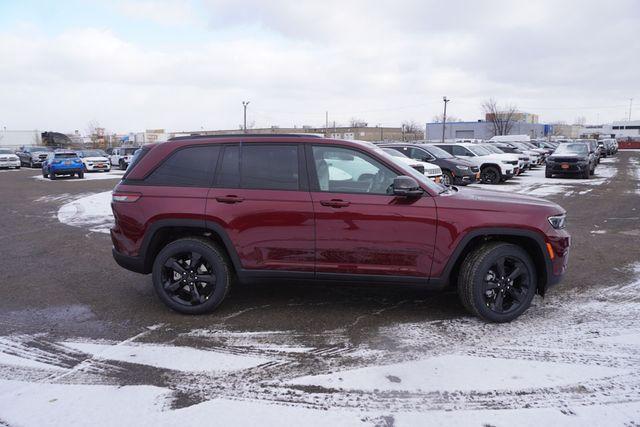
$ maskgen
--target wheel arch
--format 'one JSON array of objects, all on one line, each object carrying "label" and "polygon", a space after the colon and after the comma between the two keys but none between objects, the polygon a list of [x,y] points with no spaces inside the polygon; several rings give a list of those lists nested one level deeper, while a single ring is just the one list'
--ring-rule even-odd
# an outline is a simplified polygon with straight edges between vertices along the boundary
[{"label": "wheel arch", "polygon": [[551,261],[545,251],[546,245],[544,237],[541,234],[531,230],[521,229],[497,228],[485,228],[474,230],[470,232],[459,242],[451,256],[440,278],[433,279],[431,280],[440,281],[442,287],[456,285],[460,267],[466,256],[478,247],[487,242],[494,241],[500,241],[514,244],[524,249],[530,256],[535,266],[538,279],[537,291],[540,295],[544,295],[552,269]]},{"label": "wheel arch", "polygon": [[237,272],[241,271],[241,266],[239,258],[232,243],[227,234],[222,227],[214,223],[208,222],[202,220],[180,219],[165,219],[154,222],[147,231],[141,245],[140,252],[143,256],[143,273],[147,274],[151,272],[154,260],[157,255],[164,246],[171,242],[181,238],[194,237],[204,237],[211,240],[219,245],[225,251],[227,256],[231,261],[233,269]]}]

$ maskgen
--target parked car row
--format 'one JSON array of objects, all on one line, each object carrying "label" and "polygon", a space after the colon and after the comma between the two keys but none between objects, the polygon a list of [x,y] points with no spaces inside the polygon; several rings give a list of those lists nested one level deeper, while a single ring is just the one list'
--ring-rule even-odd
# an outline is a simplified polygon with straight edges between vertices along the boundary
[{"label": "parked car row", "polygon": [[[134,152],[140,147],[118,147],[109,149],[106,152],[98,149],[78,150],[69,150],[75,152],[82,160],[85,172],[100,171],[110,171],[113,167],[117,167],[125,171],[133,159]],[[18,158],[21,166],[27,166],[32,168],[41,167],[51,153],[57,150],[53,148],[44,146],[25,146],[14,153],[9,150],[9,154],[15,154]]]}]

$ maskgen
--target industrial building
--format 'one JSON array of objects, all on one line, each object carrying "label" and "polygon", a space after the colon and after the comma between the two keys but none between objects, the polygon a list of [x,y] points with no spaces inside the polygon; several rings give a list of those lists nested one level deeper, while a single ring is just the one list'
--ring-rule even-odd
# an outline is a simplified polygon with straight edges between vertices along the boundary
[{"label": "industrial building", "polygon": [[[474,122],[446,122],[445,127],[444,138],[449,140],[456,139],[489,139],[494,136],[493,123],[483,120],[479,120]],[[549,136],[552,130],[552,126],[547,124],[532,123],[526,122],[515,122],[509,134],[528,135],[532,138],[541,138]],[[440,122],[436,123],[426,123],[425,139],[432,140],[442,139],[443,133],[443,123]]]}]

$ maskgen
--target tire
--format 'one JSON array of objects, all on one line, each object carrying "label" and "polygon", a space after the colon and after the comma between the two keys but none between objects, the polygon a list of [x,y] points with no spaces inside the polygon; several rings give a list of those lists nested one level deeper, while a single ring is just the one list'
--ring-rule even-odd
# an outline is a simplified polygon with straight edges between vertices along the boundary
[{"label": "tire", "polygon": [[[163,303],[173,310],[185,314],[202,314],[211,312],[221,304],[230,290],[234,278],[231,264],[223,249],[208,239],[194,237],[180,239],[172,242],[167,245],[159,252],[154,261],[152,272],[152,278],[155,291]],[[193,257],[194,253],[201,256],[196,268],[192,277],[215,277],[215,282],[212,290],[208,290],[211,285],[203,282],[188,282],[189,276],[182,280],[175,280],[176,269],[165,265],[173,259],[185,274],[189,274],[188,265],[184,257]],[[170,276],[174,278],[168,280],[169,285],[166,289],[164,284]],[[193,288],[197,290],[196,295],[202,298],[194,297]],[[185,298],[191,298],[188,303]],[[205,275],[205,271],[211,274]],[[174,289],[170,289],[173,285]]]},{"label": "tire", "polygon": [[43,178],[48,178],[48,174],[43,170],[42,169],[42,174]]},{"label": "tire", "polygon": [[120,170],[126,170],[126,166],[124,162],[125,161],[120,160],[119,165]]},{"label": "tire", "polygon": [[547,168],[545,168],[545,178],[552,178],[553,175],[551,171]]},{"label": "tire", "polygon": [[444,170],[443,172],[442,179],[441,183],[445,185],[454,185],[454,178],[451,172],[447,170]]},{"label": "tire", "polygon": [[481,182],[485,184],[489,184],[493,185],[498,184],[502,181],[501,173],[499,169],[493,166],[488,166],[483,168],[481,172]]},{"label": "tire", "polygon": [[[457,288],[459,297],[464,307],[472,314],[486,321],[500,323],[514,320],[528,309],[537,290],[537,277],[535,267],[530,257],[525,250],[514,244],[502,242],[491,242],[484,244],[467,255],[462,264],[459,275]],[[496,266],[502,259],[506,259],[503,265],[506,277],[518,268],[520,272],[511,282],[502,281]],[[498,304],[507,310],[496,310]],[[492,285],[494,289],[486,289]]]},{"label": "tire", "polygon": [[30,158],[29,163],[30,164],[28,164],[30,168],[34,168],[33,162]]},{"label": "tire", "polygon": [[84,173],[85,172],[82,171],[78,172],[78,177],[79,179],[83,179],[84,177]]},{"label": "tire", "polygon": [[56,180],[56,176],[54,172],[49,171],[48,176],[49,174],[49,179],[52,180]]},{"label": "tire", "polygon": [[591,170],[592,169],[588,168],[583,172],[582,177],[584,179],[590,179],[591,175]]}]

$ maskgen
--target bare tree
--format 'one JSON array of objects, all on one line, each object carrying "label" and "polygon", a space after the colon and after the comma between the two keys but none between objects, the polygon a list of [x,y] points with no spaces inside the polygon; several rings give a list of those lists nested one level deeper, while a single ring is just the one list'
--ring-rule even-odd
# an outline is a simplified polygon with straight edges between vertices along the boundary
[{"label": "bare tree", "polygon": [[368,123],[365,121],[361,119],[357,118],[351,118],[349,123],[349,127],[367,127]]},{"label": "bare tree", "polygon": [[[443,113],[433,116],[432,121],[435,123],[442,123],[444,119]],[[452,122],[461,122],[462,120],[454,116],[447,115],[446,119],[447,123]]]},{"label": "bare tree", "polygon": [[415,121],[413,120],[407,120],[402,122],[402,126],[404,130],[405,133],[411,134],[415,134],[423,132],[423,130],[422,126]]},{"label": "bare tree", "polygon": [[516,122],[516,115],[519,111],[515,105],[511,104],[500,107],[492,97],[481,105],[485,114],[486,121],[492,123],[492,131],[494,136],[499,135],[508,135]]},{"label": "bare tree", "polygon": [[586,118],[583,116],[579,116],[574,119],[574,124],[584,126],[586,123]]}]

